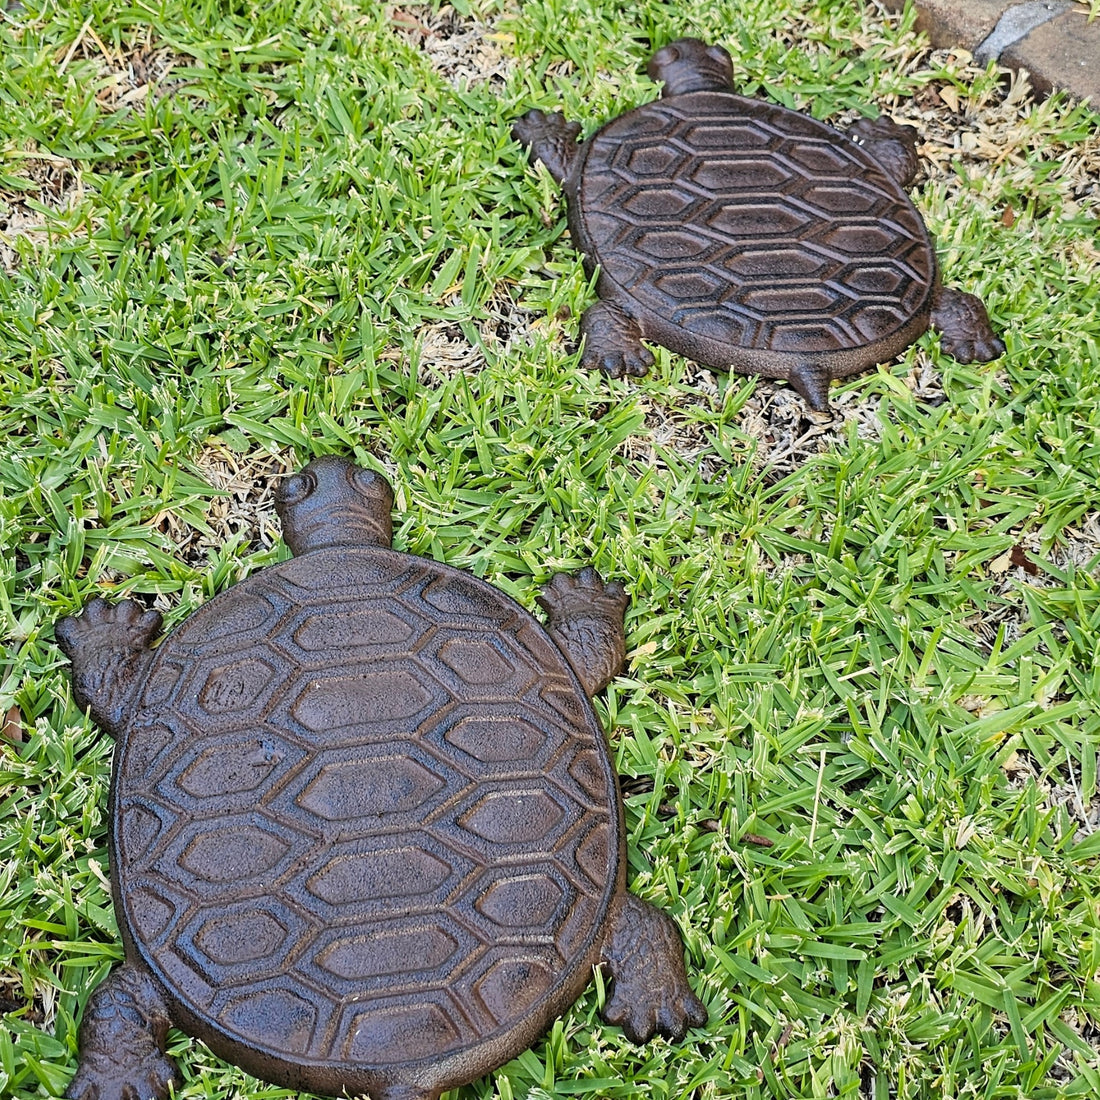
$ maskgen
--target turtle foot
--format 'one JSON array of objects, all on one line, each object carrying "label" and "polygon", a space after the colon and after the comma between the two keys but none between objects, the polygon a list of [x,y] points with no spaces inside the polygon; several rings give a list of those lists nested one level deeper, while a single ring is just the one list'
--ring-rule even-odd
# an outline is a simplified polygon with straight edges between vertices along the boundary
[{"label": "turtle foot", "polygon": [[158,612],[146,609],[136,601],[125,600],[113,605],[101,597],[95,597],[85,605],[80,614],[63,618],[55,626],[55,636],[61,648],[69,658],[75,660],[90,649],[107,648],[133,653],[146,649],[161,628],[162,620]]},{"label": "turtle foot", "polygon": [[623,587],[618,581],[604,582],[597,571],[591,567],[585,567],[576,576],[559,572],[543,587],[537,601],[547,613],[552,624],[559,625],[565,620],[580,618],[603,618],[621,624],[628,599]]},{"label": "turtle foot", "polygon": [[621,309],[607,302],[597,302],[586,310],[581,320],[580,329],[584,344],[580,364],[588,369],[599,368],[612,378],[618,378],[625,375],[644,376],[655,360],[653,355],[642,343],[642,332],[636,321]]},{"label": "turtle foot", "polygon": [[100,727],[113,735],[121,727],[129,694],[150,658],[149,645],[160,629],[162,621],[159,612],[148,610],[135,601],[125,600],[113,605],[97,596],[88,603],[79,615],[66,617],[55,624],[55,636],[61,649],[71,659],[74,694],[79,706],[90,708],[93,718]]},{"label": "turtle foot", "polygon": [[932,310],[932,325],[941,333],[941,349],[960,363],[987,362],[1004,355],[1005,345],[994,333],[984,304],[976,295],[941,287],[938,291]]},{"label": "turtle foot", "polygon": [[542,589],[536,600],[547,614],[547,629],[578,675],[587,694],[591,697],[608,684],[621,670],[625,657],[624,614],[628,598],[621,584],[615,581],[605,583],[595,569],[587,567],[575,576],[557,573]]},{"label": "turtle foot", "polygon": [[164,1100],[169,1094],[170,1086],[180,1080],[177,1068],[163,1051],[168,1022],[162,1000],[148,976],[125,964],[108,976],[89,999],[80,1031],[81,1061],[64,1095],[71,1100]]},{"label": "turtle foot", "polygon": [[915,147],[919,136],[916,128],[907,124],[899,124],[884,115],[875,120],[860,119],[848,131],[901,187],[908,187],[916,177],[920,164]]},{"label": "turtle foot", "polygon": [[173,1062],[165,1055],[157,1053],[142,1059],[130,1058],[123,1067],[112,1057],[99,1054],[86,1055],[64,1094],[69,1100],[164,1100],[170,1095],[170,1086],[179,1081],[179,1074]]},{"label": "turtle foot", "polygon": [[533,108],[513,123],[512,136],[522,145],[530,149],[534,157],[543,162],[556,182],[562,184],[568,176],[576,159],[577,143],[581,128],[578,123],[566,120],[561,113],[548,114]]},{"label": "turtle foot", "polygon": [[603,966],[610,971],[614,982],[610,996],[603,1009],[603,1017],[609,1023],[620,1026],[631,1042],[644,1043],[658,1033],[673,1041],[682,1040],[689,1027],[702,1027],[708,1019],[707,1008],[691,989],[684,966],[683,946],[677,928],[667,915],[630,894],[619,896],[601,961]]}]

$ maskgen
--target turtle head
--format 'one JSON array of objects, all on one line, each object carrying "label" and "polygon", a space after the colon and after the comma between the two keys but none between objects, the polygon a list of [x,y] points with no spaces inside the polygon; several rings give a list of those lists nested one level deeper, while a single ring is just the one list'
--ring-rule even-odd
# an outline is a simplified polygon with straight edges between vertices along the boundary
[{"label": "turtle head", "polygon": [[709,46],[696,38],[681,38],[668,44],[654,54],[648,65],[648,73],[652,79],[665,84],[661,96],[672,96],[698,91],[728,91],[732,89],[733,69],[729,53],[722,46]]},{"label": "turtle head", "polygon": [[294,555],[325,547],[375,545],[389,546],[391,542],[393,494],[391,487],[382,476],[337,456],[327,456],[315,459],[299,472],[281,482],[275,494],[275,508],[282,522],[284,539]]}]

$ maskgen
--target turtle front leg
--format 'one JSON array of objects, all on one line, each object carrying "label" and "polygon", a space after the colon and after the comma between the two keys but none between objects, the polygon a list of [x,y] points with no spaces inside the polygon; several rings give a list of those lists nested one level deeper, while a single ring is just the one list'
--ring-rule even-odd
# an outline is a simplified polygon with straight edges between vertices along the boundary
[{"label": "turtle front leg", "polygon": [[146,609],[134,600],[124,600],[114,605],[99,597],[90,600],[79,615],[65,617],[55,625],[55,636],[61,649],[71,659],[74,694],[79,706],[90,708],[95,723],[112,735],[117,734],[123,720],[129,695],[151,657],[150,644],[160,629],[163,620],[158,612]]},{"label": "turtle front leg", "polygon": [[621,584],[614,581],[605,583],[595,569],[588,567],[575,576],[557,573],[542,589],[536,600],[547,614],[547,629],[577,674],[587,695],[591,697],[601,690],[621,671],[625,658],[624,614],[628,599]]},{"label": "turtle front leg", "polygon": [[570,174],[576,159],[581,128],[578,123],[566,120],[561,113],[548,114],[533,108],[513,123],[512,135],[520,144],[529,149],[534,158],[543,162],[556,182],[561,186]]},{"label": "turtle front leg", "polygon": [[918,132],[915,127],[907,124],[899,124],[884,115],[875,120],[863,119],[856,122],[848,131],[901,187],[906,188],[911,185],[919,170],[919,161],[916,151]]},{"label": "turtle front leg", "polygon": [[607,1022],[621,1027],[631,1041],[642,1044],[658,1033],[673,1041],[681,1041],[689,1027],[702,1027],[708,1020],[707,1008],[691,989],[685,969],[682,939],[673,921],[654,907],[626,892],[615,898],[606,939],[602,948],[601,966],[613,979],[612,990],[601,1014]]},{"label": "turtle front leg", "polygon": [[611,377],[616,378],[626,375],[644,376],[654,361],[654,355],[642,344],[642,331],[636,320],[616,304],[599,300],[586,310],[580,322],[580,330],[584,344],[580,365],[590,368],[600,368]]},{"label": "turtle front leg", "polygon": [[1006,345],[994,334],[985,306],[976,295],[940,286],[936,292],[933,304],[931,323],[941,334],[941,348],[960,363],[987,362],[1002,356]]},{"label": "turtle front leg", "polygon": [[179,1074],[174,1062],[164,1053],[169,1020],[162,997],[149,976],[127,962],[110,974],[89,998],[79,1033],[81,1054],[78,1068],[65,1093],[69,1100],[161,1100],[168,1096],[170,1084],[179,1081]]}]

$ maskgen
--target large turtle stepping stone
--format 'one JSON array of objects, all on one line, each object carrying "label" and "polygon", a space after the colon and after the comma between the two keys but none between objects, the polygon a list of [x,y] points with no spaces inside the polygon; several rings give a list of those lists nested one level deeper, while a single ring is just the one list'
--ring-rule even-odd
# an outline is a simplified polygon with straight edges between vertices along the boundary
[{"label": "large turtle stepping stone", "polygon": [[57,640],[70,658],[76,698],[117,742],[111,793],[110,852],[113,892],[126,958],[88,1000],[80,1032],[81,1060],[67,1094],[74,1100],[146,1100],[165,1096],[177,1070],[163,1052],[169,1024],[202,1038],[219,1055],[280,1086],[332,1095],[365,1094],[377,1100],[429,1100],[487,1073],[522,1052],[581,994],[599,965],[613,982],[605,1015],[638,1042],[659,1032],[676,1041],[708,1017],[685,975],[682,943],[672,920],[625,891],[624,830],[616,776],[591,698],[620,671],[624,658],[624,590],[591,570],[553,577],[540,598],[547,625],[476,576],[390,549],[392,492],[383,477],[332,457],[316,460],[281,485],[276,500],[292,559],[261,571],[204,605],[153,648],[161,617],[133,602],[94,601],[56,626]]}]

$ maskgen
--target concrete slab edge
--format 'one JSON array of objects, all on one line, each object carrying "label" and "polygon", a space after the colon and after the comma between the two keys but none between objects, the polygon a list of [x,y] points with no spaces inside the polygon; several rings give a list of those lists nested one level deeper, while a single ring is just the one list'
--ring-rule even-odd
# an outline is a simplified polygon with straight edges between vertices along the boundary
[{"label": "concrete slab edge", "polygon": [[1004,12],[992,32],[975,48],[974,58],[981,65],[998,60],[1003,52],[1023,39],[1035,29],[1071,9],[1073,5],[1067,0],[1029,0],[1029,2],[1015,4]]}]

